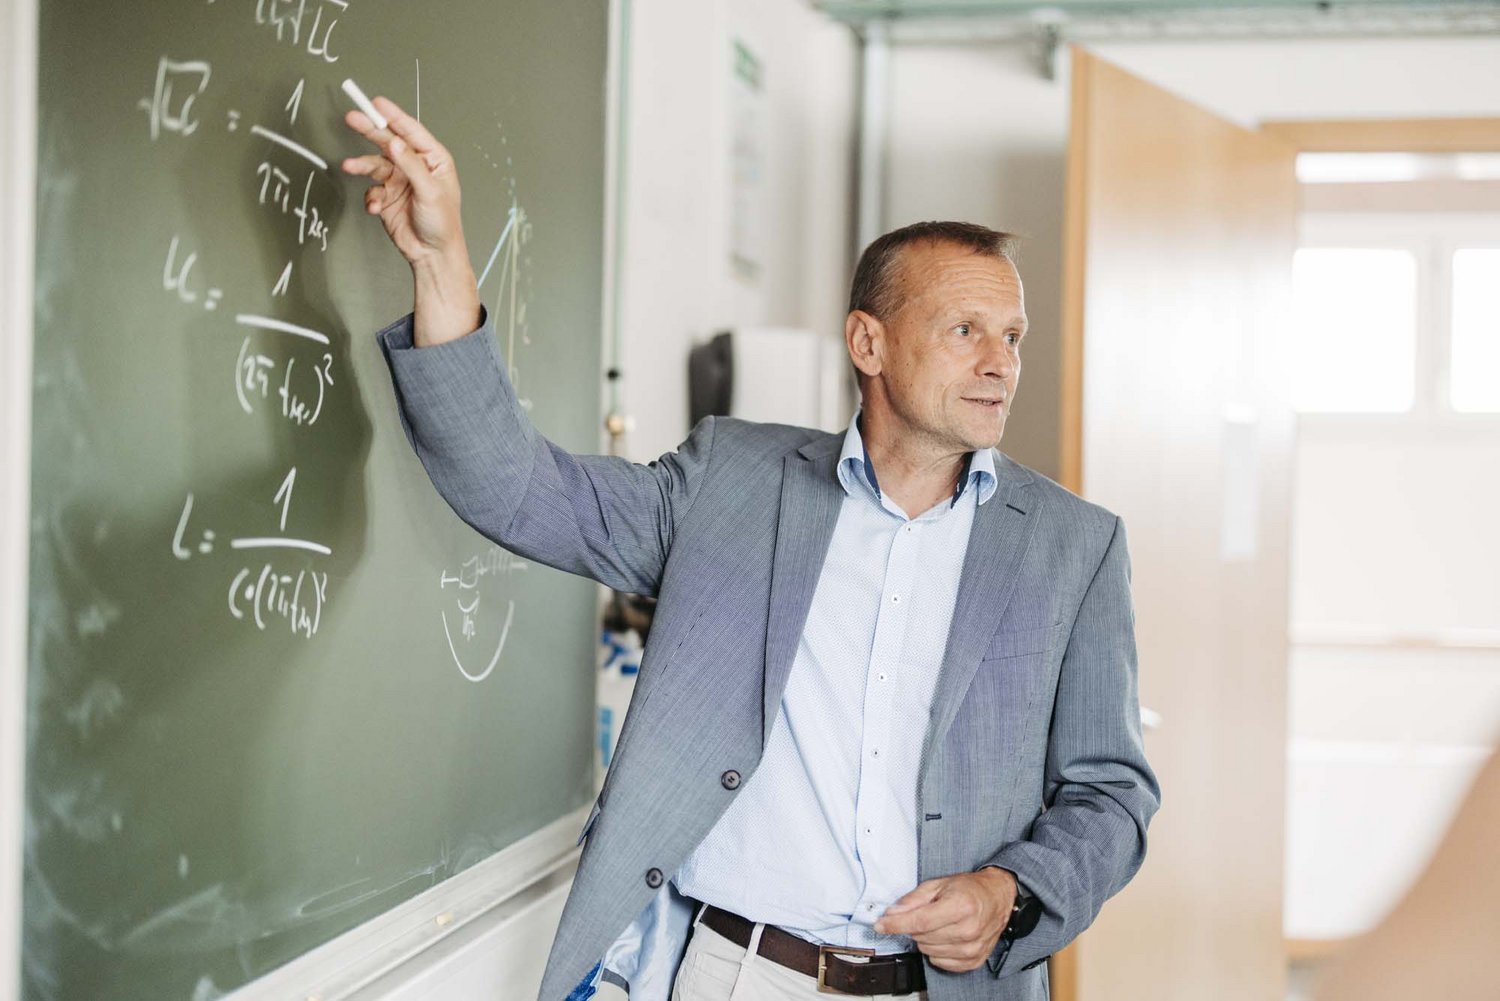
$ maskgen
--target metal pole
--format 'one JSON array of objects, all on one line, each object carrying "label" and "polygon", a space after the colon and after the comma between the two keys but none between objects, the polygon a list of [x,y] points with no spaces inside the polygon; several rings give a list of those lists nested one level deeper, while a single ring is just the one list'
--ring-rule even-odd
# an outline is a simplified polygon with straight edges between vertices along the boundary
[{"label": "metal pole", "polygon": [[871,23],[864,31],[861,52],[857,220],[856,235],[856,254],[886,230],[887,149],[889,120],[890,56],[891,50],[887,26],[883,23]]}]

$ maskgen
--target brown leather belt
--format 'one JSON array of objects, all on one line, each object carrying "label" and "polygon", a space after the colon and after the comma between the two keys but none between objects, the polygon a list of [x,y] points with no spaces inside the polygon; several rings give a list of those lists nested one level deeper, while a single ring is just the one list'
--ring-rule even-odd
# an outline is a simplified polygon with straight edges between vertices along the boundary
[{"label": "brown leather belt", "polygon": [[[817,945],[768,924],[763,931],[756,954],[775,963],[816,979],[819,992],[862,996],[911,994],[926,988],[922,954],[913,952],[877,956],[872,950]],[[754,924],[740,916],[709,906],[704,911],[701,923],[737,945],[748,948]]]}]

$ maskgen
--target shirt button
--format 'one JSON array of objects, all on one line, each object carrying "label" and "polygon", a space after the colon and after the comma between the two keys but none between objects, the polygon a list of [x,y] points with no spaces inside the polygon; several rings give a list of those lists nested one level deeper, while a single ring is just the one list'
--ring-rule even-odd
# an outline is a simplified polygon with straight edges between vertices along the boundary
[{"label": "shirt button", "polygon": [[663,873],[659,868],[652,867],[645,873],[645,881],[648,886],[653,889],[659,888],[663,882]]},{"label": "shirt button", "polygon": [[892,599],[891,599],[893,603],[899,603],[900,597],[899,595],[892,595]]},{"label": "shirt button", "polygon": [[721,776],[721,785],[727,790],[735,790],[741,785],[741,777],[739,772],[732,769],[724,772]]},{"label": "shirt button", "polygon": [[884,673],[878,673],[878,680],[885,681],[888,676]]},{"label": "shirt button", "polygon": [[879,749],[875,749],[871,752],[873,757],[878,757],[879,755]]}]

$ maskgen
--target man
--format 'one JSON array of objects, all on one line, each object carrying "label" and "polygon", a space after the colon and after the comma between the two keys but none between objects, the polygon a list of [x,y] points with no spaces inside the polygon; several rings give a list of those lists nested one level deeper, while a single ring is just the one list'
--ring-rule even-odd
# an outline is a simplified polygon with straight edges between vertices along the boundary
[{"label": "man", "polygon": [[458,182],[450,153],[400,107],[378,98],[388,130],[351,111],[347,122],[383,152],[344,161],[345,171],[373,179],[365,201],[414,269],[415,314],[380,332],[409,438],[436,485],[462,519],[527,558],[659,599],[652,635],[614,762],[582,838],[587,842],[542,983],[546,1001],[626,990],[633,1001],[814,998],[826,987],[868,997],[1045,999],[1044,959],[1080,933],[1139,867],[1159,792],[1141,748],[1127,551],[1118,519],[995,452],[1015,393],[1026,321],[1021,286],[1004,235],[966,224],[928,224],[887,235],[867,249],[856,276],[845,333],[864,403],[845,435],[710,417],[673,453],[648,466],[565,453],[534,430],[507,382],[477,294],[460,227]]}]

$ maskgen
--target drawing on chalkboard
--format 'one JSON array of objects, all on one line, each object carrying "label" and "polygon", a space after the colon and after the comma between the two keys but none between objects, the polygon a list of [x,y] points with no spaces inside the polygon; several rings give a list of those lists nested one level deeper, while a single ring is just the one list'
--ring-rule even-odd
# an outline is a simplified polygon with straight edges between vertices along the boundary
[{"label": "drawing on chalkboard", "polygon": [[[517,198],[514,177],[508,179],[509,206],[503,226],[477,281],[481,297],[491,301],[497,334],[504,346],[507,373],[523,407],[531,410],[531,401],[523,392],[520,368],[516,360],[517,344],[528,345],[527,308],[530,297],[529,256],[523,251],[532,238],[532,225]],[[489,677],[499,663],[515,615],[515,599],[505,599],[506,613],[491,651],[488,643],[481,644],[477,655],[468,652],[482,633],[480,611],[483,584],[488,578],[505,577],[527,568],[527,562],[498,547],[490,547],[485,553],[467,558],[455,572],[444,568],[440,578],[440,589],[454,588],[454,605],[441,611],[442,622],[450,654],[463,677],[476,683]],[[498,170],[499,166],[489,154],[481,150],[487,164]],[[458,625],[457,636],[448,616],[451,610]],[[502,131],[500,143],[507,143]]]},{"label": "drawing on chalkboard", "polygon": [[[513,195],[506,221],[478,281],[479,290],[483,297],[487,281],[493,270],[496,275],[494,302],[498,317],[497,328],[503,326],[502,339],[506,347],[506,362],[509,376],[520,393],[519,374],[515,358],[517,335],[527,344],[526,321],[528,294],[527,283],[523,279],[523,248],[531,239],[531,227],[524,209],[518,205]],[[528,400],[522,403],[529,409]],[[498,261],[499,269],[494,271]]]},{"label": "drawing on chalkboard", "polygon": [[440,575],[440,588],[446,592],[452,586],[454,593],[459,642],[455,642],[454,630],[450,624],[448,608],[440,612],[450,654],[464,678],[478,683],[488,677],[499,663],[515,614],[515,599],[507,600],[505,614],[492,652],[485,643],[477,655],[469,655],[469,648],[481,633],[480,608],[484,596],[481,586],[487,578],[505,577],[528,568],[527,562],[498,547],[491,546],[483,554],[470,556],[454,571],[445,568]]}]

